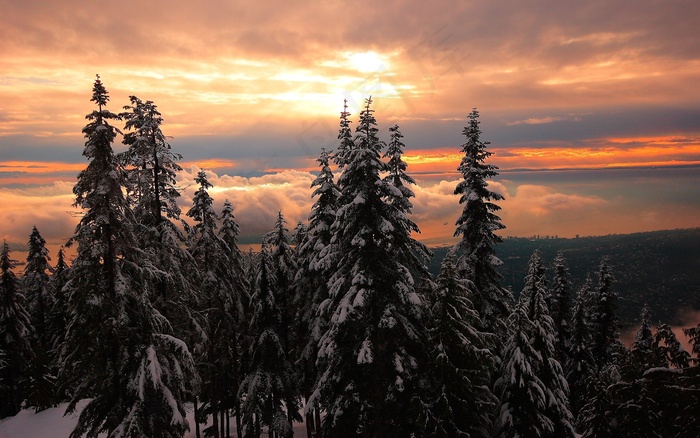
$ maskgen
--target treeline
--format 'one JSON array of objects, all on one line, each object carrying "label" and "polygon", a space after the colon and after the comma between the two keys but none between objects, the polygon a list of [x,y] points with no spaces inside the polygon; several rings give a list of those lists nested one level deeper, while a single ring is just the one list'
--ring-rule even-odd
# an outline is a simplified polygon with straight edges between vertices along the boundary
[{"label": "treeline", "polygon": [[[25,405],[40,410],[66,401],[72,413],[80,400],[88,399],[71,437],[106,435],[110,437],[180,437],[192,426],[198,436],[292,437],[294,423],[305,417],[308,437],[574,437],[576,431],[584,437],[697,436],[700,428],[695,410],[700,402],[700,367],[665,324],[653,329],[647,315],[631,350],[620,344],[612,273],[605,259],[598,266],[597,281],[589,280],[574,294],[565,259],[558,256],[550,283],[540,252],[533,253],[519,300],[503,287],[494,246],[500,242],[499,194],[488,190],[488,180],[499,174],[481,137],[477,110],[470,112],[459,169],[463,177],[454,190],[463,209],[455,224],[458,242],[443,259],[438,276],[429,274],[430,251],[411,236],[420,229],[411,219],[414,180],[406,172],[403,137],[398,126],[392,126],[387,144],[380,140],[371,99],[367,100],[353,135],[347,107],[341,112],[337,151],[321,151],[309,220],[290,231],[281,212],[258,253],[242,253],[238,247],[239,228],[229,201],[216,213],[206,172],[200,171],[194,181],[199,185],[184,221],[176,200],[180,194],[175,180],[181,157],[172,152],[161,129],[162,118],[155,104],[132,96],[121,114],[109,112],[107,91],[98,76],[91,100],[98,108],[86,116],[84,156],[89,160],[74,186],[75,205],[84,212],[68,245],[76,246],[76,255],[69,267],[62,249],[53,267],[39,231],[33,228],[23,276],[18,278],[6,243],[0,256],[0,418],[14,415]],[[116,155],[111,147],[120,131],[113,123],[123,120],[125,152]],[[695,356],[700,352],[700,326],[688,329]],[[185,421],[185,404],[194,406],[195,425]]]}]

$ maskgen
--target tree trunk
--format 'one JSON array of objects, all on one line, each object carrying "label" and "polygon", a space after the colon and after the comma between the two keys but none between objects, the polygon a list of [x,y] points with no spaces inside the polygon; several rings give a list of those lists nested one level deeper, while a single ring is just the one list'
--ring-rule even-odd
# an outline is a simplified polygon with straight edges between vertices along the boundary
[{"label": "tree trunk", "polygon": [[198,420],[199,415],[198,410],[198,402],[196,396],[193,403],[194,407],[194,416],[195,426],[196,438],[201,438],[200,425],[199,421]]},{"label": "tree trunk", "polygon": [[321,431],[322,433],[321,426],[322,428],[321,422],[320,411],[319,407],[315,407],[314,410],[314,416],[315,424],[316,436],[317,438],[321,438]]},{"label": "tree trunk", "polygon": [[236,412],[236,424],[237,438],[243,438],[242,432],[241,417],[240,406],[240,402],[237,398],[236,403],[236,408],[235,406]]}]

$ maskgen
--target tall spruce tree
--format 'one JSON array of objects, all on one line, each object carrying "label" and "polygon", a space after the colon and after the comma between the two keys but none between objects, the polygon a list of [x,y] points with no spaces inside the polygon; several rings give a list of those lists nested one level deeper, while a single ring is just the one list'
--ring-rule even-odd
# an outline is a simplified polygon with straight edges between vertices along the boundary
[{"label": "tall spruce tree", "polygon": [[618,303],[618,296],[613,287],[614,280],[612,274],[607,258],[603,258],[599,266],[598,277],[598,282],[596,293],[591,296],[595,300],[593,309],[595,313],[592,315],[593,329],[593,354],[599,369],[613,360],[614,353],[622,346],[619,340],[619,320],[617,315]]},{"label": "tall spruce tree", "polygon": [[[295,356],[298,350],[298,344],[295,334],[295,319],[297,312],[295,305],[298,301],[295,296],[294,280],[298,269],[295,252],[291,247],[291,237],[281,210],[275,222],[273,229],[263,237],[263,243],[267,248],[275,281],[272,289],[275,296],[275,302],[280,311],[280,323],[276,329],[278,338],[281,342],[286,357],[290,358]],[[290,428],[297,417],[297,411],[293,407],[299,406],[299,399],[298,386],[288,387],[285,402],[285,404],[291,408],[287,410]],[[292,380],[297,383],[298,378]]]},{"label": "tall spruce tree", "polygon": [[232,394],[239,384],[238,367],[238,358],[241,325],[244,315],[245,290],[240,290],[244,286],[232,268],[234,253],[226,242],[217,233],[217,216],[213,207],[213,200],[207,191],[214,186],[207,179],[205,171],[200,170],[195,181],[200,187],[194,194],[193,205],[186,214],[196,222],[189,234],[189,250],[197,264],[202,280],[198,293],[199,299],[199,310],[202,316],[201,331],[195,352],[197,364],[202,381],[202,387],[199,396],[204,405],[201,414],[211,414],[213,418],[212,432],[220,428],[227,412],[238,405]]},{"label": "tall spruce tree", "polygon": [[552,266],[554,271],[551,288],[551,314],[557,336],[556,346],[560,363],[565,364],[571,353],[571,346],[570,342],[571,334],[571,311],[572,303],[571,280],[568,267],[563,252],[559,251]]},{"label": "tall spruce tree", "polygon": [[496,382],[496,391],[500,401],[497,417],[495,431],[498,437],[574,437],[573,420],[568,404],[568,388],[561,365],[558,360],[555,345],[556,340],[552,321],[546,301],[547,292],[543,264],[539,251],[535,251],[529,262],[525,288],[521,294],[516,313],[512,321],[515,330],[506,345],[499,379]]},{"label": "tall spruce tree", "polygon": [[591,349],[592,337],[590,329],[587,297],[591,287],[590,281],[587,281],[579,288],[573,312],[570,342],[569,356],[565,365],[566,378],[569,386],[569,397],[571,410],[574,417],[578,419],[578,413],[585,402],[587,382],[594,372],[596,365]]},{"label": "tall spruce tree", "polygon": [[66,385],[74,389],[66,413],[74,412],[79,401],[86,398],[91,399],[81,412],[71,437],[90,436],[105,433],[110,437],[153,436],[162,437],[180,437],[188,428],[183,402],[196,380],[192,359],[185,343],[172,336],[169,322],[152,308],[144,286],[144,277],[152,268],[139,250],[134,232],[135,220],[124,195],[124,175],[111,147],[118,130],[108,122],[120,118],[106,109],[108,94],[99,77],[94,82],[92,100],[99,107],[85,117],[90,121],[83,130],[86,140],[83,154],[89,161],[87,168],[80,173],[73,191],[76,197],[74,205],[83,209],[84,213],[70,241],[78,246],[70,277],[64,288],[69,295],[70,320],[64,343],[61,374]]},{"label": "tall spruce tree", "polygon": [[498,175],[497,167],[485,162],[492,154],[486,147],[491,143],[482,141],[478,110],[473,109],[469,115],[469,123],[462,131],[467,140],[461,147],[464,154],[458,169],[464,179],[456,186],[454,193],[460,196],[459,203],[464,205],[462,213],[456,222],[455,237],[461,237],[456,246],[459,256],[457,267],[463,277],[475,284],[475,295],[472,299],[476,309],[489,331],[496,333],[503,341],[507,335],[506,322],[513,299],[508,290],[500,286],[502,278],[495,268],[502,263],[496,256],[495,246],[503,240],[495,233],[505,228],[497,214],[500,208],[495,202],[504,199],[502,195],[488,189],[488,180]]},{"label": "tall spruce tree", "polygon": [[[316,365],[319,341],[327,325],[327,321],[318,310],[322,302],[328,298],[327,277],[329,279],[333,263],[322,255],[330,252],[331,228],[336,215],[338,200],[341,194],[335,182],[333,173],[330,167],[331,154],[323,148],[317,161],[321,170],[310,186],[313,190],[312,197],[316,199],[309,215],[309,221],[305,235],[297,247],[297,260],[298,270],[295,278],[297,321],[296,331],[299,342],[299,350],[297,354],[297,362],[301,375],[301,393],[308,400],[311,395],[318,376]],[[320,406],[312,406],[306,403],[306,423],[308,436],[315,432],[320,433]]]},{"label": "tall spruce tree", "polygon": [[27,389],[27,372],[34,355],[32,350],[31,339],[34,330],[31,323],[31,318],[24,306],[24,297],[20,291],[19,282],[13,270],[18,263],[11,258],[9,245],[4,240],[0,257],[0,350],[3,354],[4,366],[0,367],[0,418],[12,416],[18,413],[25,398]]},{"label": "tall spruce tree", "polygon": [[156,268],[152,277],[147,279],[149,294],[155,307],[174,325],[179,336],[185,337],[193,325],[188,310],[193,305],[195,284],[200,283],[195,270],[190,269],[194,262],[185,248],[186,237],[179,226],[181,210],[177,202],[180,195],[176,180],[177,172],[182,170],[178,162],[182,159],[181,155],[173,153],[162,130],[163,118],[153,101],[143,101],[135,96],[130,96],[131,105],[126,105],[120,115],[125,121],[125,133],[122,141],[129,148],[117,157],[124,166],[127,180],[128,198],[138,224],[136,231],[140,248]]},{"label": "tall spruce tree", "polygon": [[35,330],[33,341],[34,358],[31,362],[29,371],[28,404],[38,411],[52,406],[55,402],[56,389],[55,385],[56,375],[55,362],[52,347],[52,335],[50,325],[52,311],[55,305],[55,299],[53,287],[49,274],[52,268],[49,264],[50,257],[46,248],[46,242],[34,226],[29,238],[27,261],[21,283],[23,293],[27,300],[27,309],[32,319],[32,324]]},{"label": "tall spruce tree", "polygon": [[300,421],[297,404],[288,405],[286,401],[295,399],[297,377],[292,364],[284,350],[283,343],[278,334],[284,310],[277,303],[274,288],[277,283],[272,260],[267,251],[267,247],[263,246],[260,256],[257,278],[255,284],[255,291],[252,298],[252,308],[251,329],[254,339],[251,349],[249,369],[241,385],[240,393],[243,400],[242,412],[246,436],[257,438],[261,436],[262,426],[267,426],[269,434],[287,438],[293,436],[293,430],[290,418]]},{"label": "tall spruce tree", "polygon": [[455,266],[455,254],[450,250],[442,263],[436,289],[432,299],[429,325],[432,353],[432,368],[429,372],[431,383],[431,397],[425,411],[425,424],[422,436],[439,437],[488,437],[491,429],[492,414],[498,400],[490,390],[491,376],[495,369],[497,361],[495,354],[490,349],[493,343],[493,335],[482,332],[477,328],[483,326],[469,298],[468,283],[458,277]]},{"label": "tall spruce tree", "polygon": [[333,158],[335,163],[338,167],[340,171],[347,165],[350,159],[351,152],[355,147],[353,139],[352,131],[350,127],[351,121],[349,120],[350,112],[348,112],[347,99],[344,102],[343,110],[340,114],[339,132],[338,137],[339,143],[337,152]]},{"label": "tall spruce tree", "polygon": [[380,160],[381,144],[369,98],[360,117],[353,147],[338,183],[342,193],[332,231],[334,235],[331,242],[334,254],[328,256],[337,262],[329,283],[329,298],[320,305],[330,324],[322,337],[319,358],[322,372],[311,402],[315,404],[319,398],[327,413],[324,422],[324,436],[344,437],[349,436],[381,437],[408,436],[418,430],[415,419],[406,415],[410,405],[423,397],[418,384],[420,367],[425,365],[425,330],[420,320],[425,304],[414,288],[414,280],[406,263],[400,257],[409,241],[407,218],[388,202],[393,192],[391,187],[381,179],[380,172],[386,172],[386,165]]},{"label": "tall spruce tree", "polygon": [[[416,184],[415,180],[406,173],[408,165],[403,159],[403,151],[406,145],[401,141],[404,137],[397,124],[390,128],[390,140],[383,158],[387,159],[387,173],[383,181],[389,185],[390,193],[388,200],[395,208],[398,214],[404,216],[402,222],[408,227],[405,231],[409,236],[413,233],[420,233],[418,226],[406,217],[411,214],[413,206],[411,200],[415,195],[409,186]],[[427,271],[426,264],[432,255],[431,251],[423,244],[411,238],[405,246],[405,253],[401,255],[415,276],[421,280],[427,279],[429,275]]]}]

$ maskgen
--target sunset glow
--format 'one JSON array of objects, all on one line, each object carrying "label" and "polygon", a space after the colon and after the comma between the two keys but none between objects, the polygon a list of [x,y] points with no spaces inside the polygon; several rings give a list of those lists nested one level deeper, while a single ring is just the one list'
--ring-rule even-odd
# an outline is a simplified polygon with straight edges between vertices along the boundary
[{"label": "sunset glow", "polygon": [[[83,155],[85,115],[94,109],[89,99],[94,74],[99,73],[110,94],[109,110],[119,113],[131,94],[158,104],[173,151],[183,156],[181,208],[187,210],[196,168],[211,172],[217,207],[228,197],[233,201],[246,243],[256,243],[281,209],[292,223],[305,220],[312,203],[310,185],[320,149],[337,149],[338,116],[346,101],[354,129],[366,97],[371,96],[382,139],[388,142],[388,128],[397,123],[403,132],[409,171],[417,180],[414,214],[425,242],[450,243],[460,206],[453,194],[467,114],[474,106],[480,110],[484,140],[492,142],[490,162],[502,173],[493,183],[506,196],[501,213],[509,235],[550,234],[599,234],[700,226],[700,82],[700,53],[694,41],[700,5],[691,2],[631,8],[607,1],[590,8],[546,2],[540,7],[502,2],[408,2],[400,6],[361,2],[350,7],[341,3],[254,4],[169,2],[167,7],[156,2],[89,3],[67,0],[39,4],[31,1],[3,3],[0,32],[0,166],[1,237],[21,249],[34,222],[54,245],[65,241],[73,228],[71,189],[86,162]],[[113,148],[124,150],[119,136]]]}]

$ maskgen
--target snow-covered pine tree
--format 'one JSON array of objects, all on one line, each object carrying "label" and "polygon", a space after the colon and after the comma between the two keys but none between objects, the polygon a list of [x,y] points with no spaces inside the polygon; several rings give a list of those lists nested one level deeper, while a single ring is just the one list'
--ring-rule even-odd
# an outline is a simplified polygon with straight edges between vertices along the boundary
[{"label": "snow-covered pine tree", "polygon": [[247,320],[250,309],[250,286],[246,270],[245,256],[238,247],[238,237],[240,233],[240,229],[233,213],[233,206],[227,198],[223,205],[220,217],[221,224],[218,235],[227,246],[226,251],[229,258],[234,290],[232,292],[238,296],[243,311],[237,324],[238,328],[236,335],[236,350],[232,351],[234,357],[232,362],[233,366],[233,385],[228,389],[227,398],[224,404],[225,408],[229,410],[233,409],[236,419],[237,430],[241,430],[240,401],[238,395],[244,371],[242,360],[242,351],[248,344],[247,330],[249,325]]},{"label": "snow-covered pine tree", "polygon": [[591,336],[589,320],[587,297],[591,287],[590,278],[578,290],[572,317],[572,321],[569,356],[565,366],[566,377],[569,387],[569,396],[570,406],[573,416],[577,419],[579,411],[585,402],[587,381],[594,371],[596,366],[591,349]]},{"label": "snow-covered pine tree", "polygon": [[649,306],[645,304],[641,313],[641,323],[631,347],[631,352],[642,371],[653,367],[664,366],[666,365],[664,358],[658,350],[654,339],[654,335],[650,317],[651,313]]},{"label": "snow-covered pine tree", "polygon": [[21,287],[27,302],[27,310],[30,314],[37,338],[43,346],[50,346],[48,323],[49,313],[55,302],[55,298],[50,280],[49,274],[52,269],[49,263],[50,259],[45,240],[34,225],[28,243],[28,256],[21,282]]},{"label": "snow-covered pine tree", "polygon": [[[280,324],[276,329],[277,337],[281,342],[286,357],[291,358],[295,357],[299,349],[298,341],[295,335],[295,318],[298,312],[294,305],[299,302],[295,296],[294,280],[298,269],[295,252],[290,246],[291,236],[286,226],[287,222],[280,210],[272,230],[263,237],[263,244],[268,252],[275,281],[272,289],[275,296],[275,302],[280,311]],[[299,406],[299,389],[297,385],[293,387],[289,386],[285,405],[292,407]],[[297,410],[287,409],[290,428],[298,415]],[[291,381],[298,383],[298,376]]]},{"label": "snow-covered pine tree", "polygon": [[591,379],[588,388],[588,395],[585,403],[580,411],[577,423],[577,429],[580,433],[582,438],[616,438],[620,436],[611,416],[613,409],[613,401],[610,395],[609,388],[620,381],[619,371],[616,365],[612,364],[607,364]]},{"label": "snow-covered pine tree", "polygon": [[659,354],[664,360],[667,366],[678,368],[687,368],[690,366],[691,358],[690,354],[685,350],[677,338],[675,334],[669,325],[664,323],[659,323],[654,338],[654,344]]},{"label": "snow-covered pine tree", "polygon": [[128,198],[138,224],[137,230],[139,246],[157,269],[147,281],[150,297],[155,307],[175,326],[178,336],[186,337],[193,326],[188,308],[193,307],[195,285],[200,283],[195,270],[190,269],[195,263],[185,248],[186,237],[177,224],[180,220],[181,210],[176,201],[181,196],[176,182],[177,172],[182,170],[178,162],[182,159],[181,155],[173,153],[161,128],[164,119],[152,101],[143,101],[135,96],[130,96],[131,105],[126,105],[120,115],[125,121],[125,130],[131,131],[124,134],[123,142],[129,148],[117,157],[124,166],[127,178]]},{"label": "snow-covered pine tree", "polygon": [[394,190],[379,177],[387,168],[380,158],[382,144],[378,138],[375,119],[369,98],[361,115],[353,148],[338,182],[342,192],[335,221],[332,228],[332,257],[337,263],[329,282],[329,298],[320,305],[329,324],[320,342],[319,359],[321,375],[311,400],[314,405],[319,401],[327,413],[324,422],[324,435],[336,437],[354,436],[379,437],[407,436],[418,431],[416,420],[407,414],[410,405],[424,397],[418,386],[419,374],[427,361],[425,349],[426,331],[420,319],[425,306],[414,286],[414,280],[405,261],[396,256],[402,254],[410,237],[407,233],[406,218],[389,201]]},{"label": "snow-covered pine tree", "polygon": [[[406,173],[408,165],[403,159],[403,151],[406,145],[401,141],[404,137],[397,124],[390,128],[390,140],[383,158],[387,160],[387,174],[384,178],[384,182],[388,184],[390,189],[390,196],[388,201],[394,206],[398,214],[404,216],[401,222],[408,228],[402,232],[409,234],[420,232],[418,226],[406,217],[411,214],[413,206],[410,199],[416,196],[409,186],[416,184],[415,180]],[[432,257],[432,252],[423,244],[412,238],[406,244],[398,247],[405,247],[406,252],[400,255],[417,279],[426,280],[429,276],[426,265],[427,261]]]},{"label": "snow-covered pine tree", "polygon": [[343,111],[340,114],[339,132],[338,137],[339,143],[337,152],[333,158],[334,162],[338,167],[338,169],[342,171],[349,161],[351,152],[355,147],[352,133],[350,126],[351,122],[349,119],[350,113],[348,112],[347,99],[345,99]]},{"label": "snow-covered pine tree", "polygon": [[202,381],[202,386],[199,395],[200,399],[204,404],[201,413],[213,416],[213,429],[219,428],[228,411],[236,407],[237,403],[231,392],[239,385],[238,368],[240,332],[244,314],[245,290],[240,290],[243,286],[232,268],[234,255],[230,247],[217,233],[217,216],[213,207],[213,200],[207,191],[214,186],[207,179],[205,171],[200,170],[195,180],[200,188],[194,193],[193,204],[187,213],[195,222],[190,231],[189,242],[189,250],[199,270],[202,281],[198,291],[199,309],[203,319],[201,327],[202,332],[195,348],[197,364]]},{"label": "snow-covered pine tree", "polygon": [[574,437],[573,420],[568,404],[568,387],[555,348],[556,337],[546,301],[547,294],[544,267],[539,251],[535,250],[529,262],[525,288],[521,294],[516,314],[512,324],[515,330],[506,346],[500,376],[496,383],[496,392],[499,397],[500,405],[497,414],[495,431],[499,437],[534,436],[541,437]]},{"label": "snow-covered pine tree", "polygon": [[421,436],[440,437],[490,437],[492,415],[498,400],[490,390],[491,376],[495,370],[497,359],[490,349],[493,343],[492,335],[478,331],[482,324],[469,298],[470,294],[467,289],[469,283],[459,278],[455,266],[455,256],[453,251],[449,251],[442,263],[436,289],[431,302],[432,306],[429,321],[432,367],[429,373],[431,399],[425,409],[424,429]]},{"label": "snow-covered pine tree", "polygon": [[294,436],[290,418],[301,421],[298,415],[299,405],[287,405],[286,400],[295,400],[297,377],[292,364],[285,352],[282,342],[277,333],[281,323],[283,311],[276,302],[274,289],[276,282],[273,263],[267,251],[267,246],[263,246],[259,259],[258,272],[252,302],[251,330],[254,340],[251,348],[249,369],[241,385],[240,396],[242,400],[243,423],[247,436],[256,438],[260,437],[263,425],[268,427],[268,433],[287,438]]},{"label": "snow-covered pine tree", "polygon": [[163,220],[163,216],[174,219],[179,219],[180,209],[176,202],[180,194],[176,186],[176,173],[182,170],[177,162],[183,159],[181,155],[173,153],[161,128],[163,119],[155,104],[151,100],[144,102],[136,96],[130,96],[131,105],[124,106],[125,111],[119,115],[125,120],[125,129],[131,131],[124,134],[123,142],[129,148],[118,157],[126,167],[130,193],[130,200],[133,204],[136,217],[143,225],[156,226]]},{"label": "snow-covered pine tree", "polygon": [[[65,250],[62,245],[57,254],[57,261],[52,273],[51,280],[51,286],[54,293],[55,302],[53,308],[51,309],[49,321],[50,346],[56,362],[62,355],[60,348],[64,340],[66,330],[68,321],[68,298],[66,292],[62,289],[68,280],[70,268],[65,259]],[[58,402],[64,400],[64,394],[58,393],[57,398]]]},{"label": "snow-covered pine tree", "polygon": [[0,350],[4,355],[4,365],[0,370],[0,419],[17,414],[26,395],[27,377],[28,368],[34,356],[32,349],[31,340],[33,329],[30,316],[24,306],[24,297],[20,290],[19,281],[13,271],[18,262],[11,258],[11,254],[8,244],[4,240],[0,257]]},{"label": "snow-covered pine tree", "polygon": [[693,356],[692,361],[695,366],[700,365],[700,322],[697,326],[683,329],[685,336],[689,338],[689,342],[691,346],[691,351]]},{"label": "snow-covered pine tree", "polygon": [[35,330],[32,345],[35,354],[30,366],[27,400],[29,405],[34,407],[38,411],[45,409],[53,405],[56,400],[56,369],[52,346],[52,336],[49,325],[51,320],[51,312],[55,305],[55,296],[49,273],[52,269],[49,263],[50,259],[45,241],[35,225],[29,238],[27,261],[21,283],[23,294],[27,300],[27,309],[32,319],[32,324]]},{"label": "snow-covered pine tree", "polygon": [[290,245],[290,233],[286,226],[287,222],[280,210],[272,230],[263,237],[263,243],[268,250],[276,283],[274,286],[275,300],[282,313],[278,335],[288,356],[294,350],[295,342],[293,331],[294,319],[296,315],[294,307],[295,300],[293,284],[297,269],[297,265],[294,255],[294,251]]},{"label": "snow-covered pine tree", "polygon": [[[341,194],[334,180],[334,176],[330,166],[331,154],[323,148],[317,161],[321,170],[310,186],[313,190],[312,197],[316,199],[309,215],[309,221],[304,238],[298,244],[296,253],[298,269],[294,283],[297,302],[296,332],[299,340],[299,350],[296,355],[297,363],[301,376],[301,393],[308,400],[318,377],[316,365],[319,341],[328,323],[319,311],[320,303],[329,297],[327,283],[333,264],[324,255],[331,252],[329,246],[332,237],[331,228],[336,215],[338,200]],[[320,406],[310,406],[307,402],[306,417],[307,435],[316,432],[320,433]]]},{"label": "snow-covered pine tree", "polygon": [[138,247],[134,230],[135,220],[125,197],[123,172],[112,150],[112,143],[118,131],[108,122],[120,118],[106,109],[108,94],[98,75],[94,84],[92,99],[98,108],[85,117],[90,121],[83,130],[86,140],[83,155],[90,161],[85,170],[81,171],[73,191],[76,196],[74,205],[83,209],[84,213],[70,242],[78,245],[77,254],[64,289],[69,295],[70,320],[63,345],[62,379],[73,391],[66,413],[73,413],[79,400],[91,398],[80,414],[71,437],[92,436],[105,432],[109,438],[139,436],[180,437],[188,428],[183,403],[196,380],[193,362],[185,343],[171,335],[169,322],[151,307],[143,279],[153,269]]},{"label": "snow-covered pine tree", "polygon": [[551,314],[557,335],[556,347],[558,352],[558,356],[561,364],[565,364],[568,360],[571,350],[570,340],[571,338],[571,293],[571,280],[568,267],[563,252],[559,251],[553,263],[553,276],[551,288]]},{"label": "snow-covered pine tree", "polygon": [[618,306],[618,296],[613,287],[613,276],[607,258],[603,258],[599,266],[598,277],[598,282],[596,293],[590,296],[596,301],[594,305],[595,312],[592,319],[594,327],[593,332],[593,354],[599,369],[609,362],[613,360],[614,352],[622,346],[619,340],[619,321],[616,313]]},{"label": "snow-covered pine tree", "polygon": [[462,131],[467,140],[461,147],[464,155],[458,169],[464,179],[456,186],[454,194],[460,195],[459,203],[464,205],[462,213],[456,222],[455,237],[461,237],[456,246],[459,256],[457,267],[463,277],[475,284],[475,295],[472,300],[479,315],[488,330],[496,334],[502,342],[508,335],[506,324],[513,298],[507,289],[500,285],[502,278],[495,268],[502,263],[496,256],[495,246],[503,240],[495,233],[505,228],[496,212],[501,209],[494,201],[504,200],[502,195],[488,189],[488,180],[498,175],[497,167],[484,162],[493,154],[486,147],[491,143],[482,141],[478,110],[473,109],[469,115],[469,123]]}]

